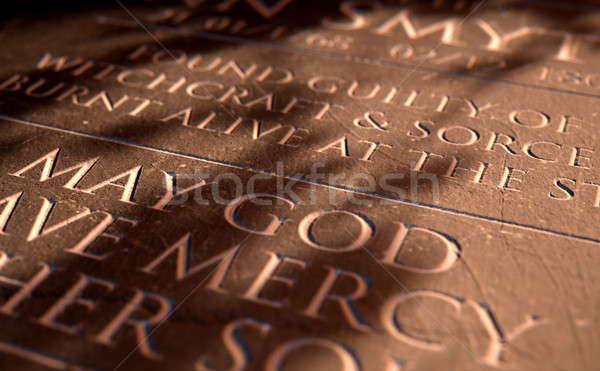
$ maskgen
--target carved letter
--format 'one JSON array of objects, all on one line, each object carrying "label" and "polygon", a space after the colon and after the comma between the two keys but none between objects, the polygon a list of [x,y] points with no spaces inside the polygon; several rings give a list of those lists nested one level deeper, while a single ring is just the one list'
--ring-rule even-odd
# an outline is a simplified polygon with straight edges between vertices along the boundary
[{"label": "carved letter", "polygon": [[86,208],[81,212],[54,225],[49,227],[45,227],[49,217],[56,203],[56,201],[41,197],[42,201],[42,204],[36,218],[33,223],[27,238],[27,241],[32,241],[39,237],[43,236],[60,229],[66,226],[91,214],[92,212],[90,209]]},{"label": "carved letter", "polygon": [[[32,292],[57,268],[42,262],[42,267],[30,280],[25,282],[10,278],[0,275],[0,282],[8,285],[17,287],[18,291],[13,294],[5,303],[0,306],[0,313],[11,315],[15,315],[14,309],[25,299],[30,297]],[[0,269],[10,260],[15,258],[10,257],[4,252],[0,252]]]},{"label": "carved letter", "polygon": [[[82,192],[91,193],[99,189],[107,186],[111,186],[123,189],[123,192],[121,196],[121,201],[129,202],[133,202],[133,196],[137,182],[139,178],[142,166],[138,166],[131,169],[93,186],[84,190],[81,190]],[[123,178],[127,178],[125,185],[120,184],[115,182]]]},{"label": "carved letter", "polygon": [[50,53],[45,53],[41,60],[38,62],[37,67],[39,69],[48,68],[54,66],[54,71],[58,72],[80,65],[83,61],[80,57],[69,61],[67,57],[62,56],[62,57],[53,58]]},{"label": "carved letter", "polygon": [[[420,227],[399,223],[394,223],[398,225],[398,230],[381,261],[384,263],[412,272],[419,273],[439,273],[449,270],[453,265],[460,255],[460,248],[457,242],[452,238],[440,232],[427,228]],[[418,232],[431,235],[436,239],[441,241],[446,251],[446,253],[442,261],[432,268],[424,268],[403,264],[396,261],[398,255],[405,241],[406,237],[410,231],[417,233]]]},{"label": "carved letter", "polygon": [[[331,252],[348,252],[360,248],[371,238],[374,233],[374,227],[372,222],[366,217],[358,213],[345,210],[323,210],[313,212],[306,216],[298,225],[298,233],[303,242],[314,248]],[[319,218],[330,214],[342,214],[350,216],[359,223],[360,232],[357,238],[350,244],[343,246],[326,246],[316,240],[311,230],[312,230],[313,225]]]},{"label": "carved letter", "polygon": [[56,317],[63,313],[66,308],[73,304],[77,304],[84,307],[87,311],[91,311],[95,306],[95,302],[89,299],[79,297],[88,285],[93,284],[104,286],[109,292],[113,289],[115,285],[113,282],[81,274],[80,279],[50,308],[36,321],[41,324],[69,334],[76,334],[79,330],[79,326],[75,325],[67,325],[56,320]]},{"label": "carved letter", "polygon": [[5,234],[6,228],[8,223],[23,192],[19,192],[4,198],[0,200],[0,205],[6,204],[0,214],[0,235]]},{"label": "carved letter", "polygon": [[165,177],[165,186],[166,188],[165,193],[161,199],[151,207],[155,209],[160,210],[165,208],[173,198],[197,189],[207,185],[212,184],[212,182],[207,182],[203,179],[199,182],[193,185],[183,189],[177,190],[176,184],[177,174],[162,171]]},{"label": "carved letter", "polygon": [[238,229],[254,234],[270,236],[274,236],[277,232],[278,228],[288,219],[286,218],[271,214],[266,214],[271,216],[271,221],[268,226],[261,230],[251,228],[243,224],[240,220],[238,215],[238,211],[242,204],[248,201],[254,200],[258,198],[273,198],[277,200],[282,201],[292,209],[295,207],[296,202],[289,198],[279,195],[264,193],[255,193],[241,196],[231,201],[224,210],[225,218],[231,225]]},{"label": "carved letter", "polygon": [[406,10],[402,10],[375,30],[376,34],[386,34],[400,23],[407,35],[411,39],[417,39],[442,30],[441,43],[449,45],[460,45],[455,40],[455,36],[460,20],[454,17],[430,25],[419,29],[416,28],[409,17],[409,12]]},{"label": "carved letter", "polygon": [[[133,297],[117,315],[93,340],[106,345],[111,345],[113,336],[125,325],[131,325],[135,330],[137,347],[145,357],[156,359],[160,359],[161,357],[154,347],[152,339],[151,325],[160,325],[169,315],[173,306],[170,299],[161,295],[145,292],[135,288],[135,293]],[[131,318],[133,314],[139,311],[148,311],[142,307],[142,303],[147,299],[158,303],[160,307],[150,318],[143,320]]]},{"label": "carved letter", "polygon": [[360,367],[359,363],[352,353],[339,343],[323,338],[310,337],[308,338],[301,338],[292,340],[277,347],[269,356],[266,361],[265,371],[279,371],[287,355],[294,350],[308,346],[316,346],[327,349],[333,352],[342,363],[341,371],[359,371]]},{"label": "carved letter", "polygon": [[212,257],[190,268],[190,254],[192,246],[192,238],[190,232],[181,238],[155,259],[140,270],[152,274],[154,269],[169,257],[171,254],[176,253],[176,264],[175,279],[181,280],[218,263],[217,267],[211,272],[211,278],[208,282],[205,287],[218,291],[222,291],[220,285],[232,262],[240,246],[238,245],[228,249],[223,252]]},{"label": "carved letter", "polygon": [[260,296],[260,293],[269,280],[282,283],[290,288],[295,283],[295,279],[274,274],[277,268],[282,264],[289,263],[297,265],[305,269],[306,265],[304,261],[286,256],[283,256],[272,252],[268,252],[270,256],[269,260],[265,266],[250,287],[243,296],[246,299],[267,305],[276,307],[280,307],[284,304],[280,301],[277,301],[265,298]]},{"label": "carved letter", "polygon": [[[326,267],[329,271],[323,283],[311,301],[308,307],[304,312],[307,316],[319,318],[319,312],[326,299],[337,301],[346,319],[351,326],[356,329],[363,332],[369,332],[371,329],[363,322],[352,301],[362,298],[367,292],[369,285],[368,279],[356,273],[350,271],[346,271],[332,267]],[[344,276],[352,278],[356,283],[356,288],[352,294],[346,296],[330,293],[333,286],[339,276]]]},{"label": "carved letter", "polygon": [[42,163],[45,163],[40,174],[39,181],[43,182],[71,172],[77,170],[73,176],[62,186],[69,189],[74,189],[79,182],[89,171],[98,159],[98,157],[90,159],[60,171],[55,171],[56,164],[60,149],[58,148],[36,160],[25,167],[17,171],[9,174],[13,176],[23,177],[23,174]]},{"label": "carved letter", "polygon": [[[222,332],[222,336],[223,342],[228,350],[233,361],[233,365],[226,370],[231,371],[242,371],[246,369],[250,356],[247,346],[238,334],[238,329],[242,327],[251,327],[259,330],[261,335],[264,337],[271,329],[271,325],[269,323],[260,321],[250,318],[243,318],[232,322],[225,326]],[[195,367],[196,371],[216,371],[216,370],[206,365],[205,356],[197,362]]]}]

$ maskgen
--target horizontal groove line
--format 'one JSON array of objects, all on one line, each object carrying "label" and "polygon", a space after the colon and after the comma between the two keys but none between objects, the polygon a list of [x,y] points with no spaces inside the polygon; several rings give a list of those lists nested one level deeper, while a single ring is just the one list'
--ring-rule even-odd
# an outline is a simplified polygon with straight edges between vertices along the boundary
[{"label": "horizontal groove line", "polygon": [[232,162],[224,161],[154,146],[77,130],[64,128],[53,125],[0,114],[0,118],[9,122],[84,137],[154,152],[203,162],[216,165],[267,175],[319,186],[340,191],[349,192],[356,194],[396,203],[418,207],[444,213],[511,227],[524,230],[575,240],[600,244],[600,239],[558,231],[536,226],[459,210],[421,202],[365,191],[347,186],[332,184],[298,176],[283,176],[274,171],[263,170]]}]

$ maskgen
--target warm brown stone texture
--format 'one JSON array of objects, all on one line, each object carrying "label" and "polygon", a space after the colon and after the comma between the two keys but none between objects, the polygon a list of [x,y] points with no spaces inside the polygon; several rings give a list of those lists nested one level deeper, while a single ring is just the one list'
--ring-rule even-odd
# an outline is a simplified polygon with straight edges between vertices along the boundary
[{"label": "warm brown stone texture", "polygon": [[597,111],[600,82],[597,27],[600,8],[591,2],[465,1],[325,2],[243,0],[131,3],[54,9],[6,17],[0,32],[0,286],[0,368],[4,370],[56,369],[223,370],[591,370],[597,368],[600,243],[600,185]]}]

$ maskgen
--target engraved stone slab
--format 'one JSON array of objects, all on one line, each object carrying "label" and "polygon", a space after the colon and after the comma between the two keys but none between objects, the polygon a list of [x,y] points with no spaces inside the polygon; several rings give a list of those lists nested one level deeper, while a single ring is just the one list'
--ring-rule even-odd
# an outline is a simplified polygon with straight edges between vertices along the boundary
[{"label": "engraved stone slab", "polygon": [[490,1],[311,2],[242,0],[104,4],[7,18],[0,32],[4,52],[0,57],[0,323],[0,363],[3,369],[88,369],[299,370],[308,367],[320,370],[545,369],[593,369],[598,360],[598,289],[600,189],[596,103],[598,99],[598,6],[588,2]]}]

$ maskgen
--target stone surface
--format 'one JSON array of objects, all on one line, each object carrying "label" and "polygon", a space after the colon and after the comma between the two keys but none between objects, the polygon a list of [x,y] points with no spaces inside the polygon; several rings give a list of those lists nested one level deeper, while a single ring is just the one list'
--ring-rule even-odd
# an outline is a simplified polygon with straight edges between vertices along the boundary
[{"label": "stone surface", "polygon": [[57,369],[314,370],[591,370],[597,368],[600,242],[600,185],[597,132],[599,9],[593,2],[487,1],[320,2],[240,0],[65,5],[6,16],[0,29],[0,267],[0,365],[5,370]]}]

